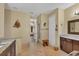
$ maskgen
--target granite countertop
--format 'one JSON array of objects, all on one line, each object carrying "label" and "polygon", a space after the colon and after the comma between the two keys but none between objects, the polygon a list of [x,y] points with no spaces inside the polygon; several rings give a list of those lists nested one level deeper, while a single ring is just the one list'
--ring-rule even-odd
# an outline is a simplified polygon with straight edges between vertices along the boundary
[{"label": "granite countertop", "polygon": [[61,37],[68,38],[72,40],[76,40],[79,41],[79,35],[68,34],[64,34],[62,35],[61,36]]},{"label": "granite countertop", "polygon": [[16,40],[14,39],[1,39],[0,42],[0,54],[7,48]]},{"label": "granite countertop", "polygon": [[66,56],[79,56],[79,51],[73,51]]}]

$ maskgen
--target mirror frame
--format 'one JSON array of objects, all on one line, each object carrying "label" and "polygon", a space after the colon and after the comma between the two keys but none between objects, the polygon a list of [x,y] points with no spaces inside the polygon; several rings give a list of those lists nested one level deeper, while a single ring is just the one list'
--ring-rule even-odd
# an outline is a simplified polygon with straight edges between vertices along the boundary
[{"label": "mirror frame", "polygon": [[[79,35],[79,32],[71,32],[70,29],[70,23],[75,22],[79,22],[79,19],[75,19],[75,20],[68,21],[68,34],[75,34]],[[78,26],[79,26],[79,25],[78,24]]]}]

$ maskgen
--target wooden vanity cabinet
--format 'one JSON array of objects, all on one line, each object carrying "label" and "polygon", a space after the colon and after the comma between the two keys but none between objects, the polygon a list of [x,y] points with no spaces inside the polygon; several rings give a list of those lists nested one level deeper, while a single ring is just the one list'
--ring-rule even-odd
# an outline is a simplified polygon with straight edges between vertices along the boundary
[{"label": "wooden vanity cabinet", "polygon": [[73,50],[79,51],[79,41],[77,41],[73,40]]},{"label": "wooden vanity cabinet", "polygon": [[0,55],[1,56],[16,56],[16,41],[13,41],[15,42],[11,42],[13,43],[3,51]]},{"label": "wooden vanity cabinet", "polygon": [[68,53],[72,52],[72,40],[66,39],[68,38],[63,38],[61,37],[60,41],[60,45],[62,50]]},{"label": "wooden vanity cabinet", "polygon": [[11,44],[10,49],[10,56],[16,56],[16,41],[15,41]]},{"label": "wooden vanity cabinet", "polygon": [[65,47],[66,45],[66,50],[64,50],[68,53],[72,52],[72,40],[66,38],[66,43]]},{"label": "wooden vanity cabinet", "polygon": [[60,37],[60,46],[61,50],[65,51],[65,52],[69,53],[75,50],[75,51],[79,51],[79,41],[66,38],[62,37]]},{"label": "wooden vanity cabinet", "polygon": [[[62,43],[60,45],[62,50],[65,51],[66,51],[66,43],[65,38],[61,38],[60,41],[61,39],[60,43]],[[64,46],[65,46],[65,47],[64,48]]]}]

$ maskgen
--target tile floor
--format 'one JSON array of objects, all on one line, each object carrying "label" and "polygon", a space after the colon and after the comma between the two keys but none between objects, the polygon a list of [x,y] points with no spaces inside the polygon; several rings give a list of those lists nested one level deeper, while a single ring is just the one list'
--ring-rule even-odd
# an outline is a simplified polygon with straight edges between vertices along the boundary
[{"label": "tile floor", "polygon": [[49,46],[44,47],[40,44],[33,43],[29,44],[27,47],[27,45],[23,45],[21,54],[18,56],[66,56],[68,54],[60,50],[56,51],[51,47]]}]

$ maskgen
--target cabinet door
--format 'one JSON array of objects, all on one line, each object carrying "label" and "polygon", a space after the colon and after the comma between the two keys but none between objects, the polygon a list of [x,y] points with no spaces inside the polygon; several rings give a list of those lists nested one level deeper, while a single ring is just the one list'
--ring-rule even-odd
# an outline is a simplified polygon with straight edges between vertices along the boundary
[{"label": "cabinet door", "polygon": [[62,46],[63,40],[62,42],[62,37],[60,37],[60,47],[62,50]]},{"label": "cabinet door", "polygon": [[61,37],[60,40],[60,46],[63,51],[66,51],[66,42],[65,38]]},{"label": "cabinet door", "polygon": [[15,41],[11,44],[10,49],[10,56],[15,56],[16,55],[16,51],[15,48],[16,50],[15,42],[17,41]]},{"label": "cabinet door", "polygon": [[65,38],[61,37],[60,40],[61,45],[60,43],[61,46],[60,46],[62,50],[68,53],[72,52],[72,40]]},{"label": "cabinet door", "polygon": [[72,52],[72,40],[70,39],[66,39],[66,52],[68,53]]},{"label": "cabinet door", "polygon": [[[63,51],[66,51],[66,44],[67,44],[66,40],[63,40],[62,47]],[[64,37],[64,39],[65,39],[65,38]]]},{"label": "cabinet door", "polygon": [[75,50],[79,51],[79,41],[74,41],[73,39],[73,50]]}]

